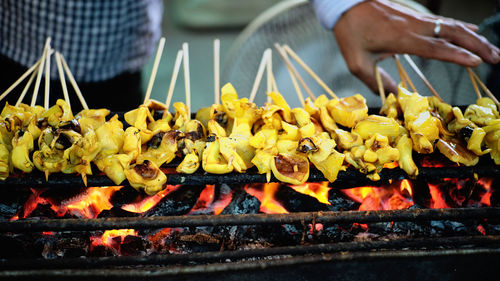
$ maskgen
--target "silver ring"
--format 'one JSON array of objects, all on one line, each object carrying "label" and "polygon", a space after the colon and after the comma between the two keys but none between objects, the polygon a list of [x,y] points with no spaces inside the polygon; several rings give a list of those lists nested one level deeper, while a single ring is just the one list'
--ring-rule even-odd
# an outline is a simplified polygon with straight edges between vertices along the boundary
[{"label": "silver ring", "polygon": [[441,24],[443,23],[442,19],[437,19],[435,22],[434,33],[434,37],[439,37],[439,34],[441,30]]}]

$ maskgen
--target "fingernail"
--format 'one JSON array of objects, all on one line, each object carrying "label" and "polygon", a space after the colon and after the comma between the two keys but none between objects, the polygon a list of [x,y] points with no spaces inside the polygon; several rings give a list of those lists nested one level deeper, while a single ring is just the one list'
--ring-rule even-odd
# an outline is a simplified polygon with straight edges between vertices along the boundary
[{"label": "fingernail", "polygon": [[469,57],[470,63],[476,65],[478,65],[482,63],[482,59],[479,57],[473,54],[472,53]]}]

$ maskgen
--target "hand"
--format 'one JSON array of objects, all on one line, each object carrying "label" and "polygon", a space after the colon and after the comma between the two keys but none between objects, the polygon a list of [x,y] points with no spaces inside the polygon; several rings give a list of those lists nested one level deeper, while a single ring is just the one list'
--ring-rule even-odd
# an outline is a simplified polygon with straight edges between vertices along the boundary
[{"label": "hand", "polygon": [[[477,26],[449,18],[422,14],[397,4],[383,0],[363,1],[349,10],[340,18],[333,30],[342,53],[350,71],[375,92],[378,92],[374,72],[374,67],[376,62],[391,55],[401,53],[411,54],[431,59],[436,59],[459,64],[463,66],[474,67],[484,62],[495,64],[500,61],[500,50],[489,42],[484,37],[477,34]],[[393,80],[386,72],[379,68],[386,91],[395,92],[396,86]],[[441,30],[438,37],[434,37],[434,30],[437,19],[442,19]]]}]

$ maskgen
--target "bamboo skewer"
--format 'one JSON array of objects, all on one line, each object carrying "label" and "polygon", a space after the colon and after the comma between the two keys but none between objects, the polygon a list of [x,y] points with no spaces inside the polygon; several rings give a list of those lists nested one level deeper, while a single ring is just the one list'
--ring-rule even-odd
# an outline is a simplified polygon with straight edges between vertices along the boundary
[{"label": "bamboo skewer", "polygon": [[404,87],[408,89],[408,87],[407,82],[411,88],[414,92],[418,92],[417,91],[414,85],[409,77],[407,73],[402,66],[402,65],[399,59],[398,55],[394,55],[395,62],[397,66],[398,70],[401,80],[403,83]]},{"label": "bamboo skewer", "polygon": [[408,54],[403,54],[404,57],[413,69],[425,84],[429,89],[434,96],[438,98],[442,103],[443,101],[443,100],[422,72],[414,62]]},{"label": "bamboo skewer", "polygon": [[38,71],[33,71],[30,77],[17,101],[15,105],[16,107],[20,105],[20,104],[24,98],[32,83],[34,79],[37,75]]},{"label": "bamboo skewer", "polygon": [[476,80],[479,85],[488,96],[490,98],[494,101],[497,106],[499,106],[500,104],[498,100],[486,86],[472,69],[471,68],[470,72],[472,75]]},{"label": "bamboo skewer", "polygon": [[49,106],[50,85],[50,72],[51,58],[52,52],[49,50],[46,57],[45,68],[45,83],[44,102],[44,106],[45,110],[48,110]]},{"label": "bamboo skewer", "polygon": [[481,92],[480,91],[475,80],[475,78],[472,72],[471,68],[467,67],[466,69],[467,71],[473,86],[475,92],[478,99],[481,98],[482,98]]},{"label": "bamboo skewer", "polygon": [[189,58],[189,50],[188,43],[183,43],[182,47],[183,49],[183,60],[184,76],[185,86],[186,104],[188,111],[188,116],[190,116],[191,110],[191,100],[190,79]]},{"label": "bamboo skewer", "polygon": [[214,43],[214,100],[215,104],[219,104],[221,102],[219,101],[220,95],[220,40],[215,38]]},{"label": "bamboo skewer", "polygon": [[64,69],[68,78],[74,89],[76,94],[78,97],[81,103],[83,108],[86,110],[90,109],[89,108],[80,90],[72,73],[65,59],[63,54],[60,54],[60,58]]},{"label": "bamboo skewer", "polygon": [[170,83],[167,95],[165,104],[167,109],[164,113],[163,117],[167,114],[171,101],[173,94],[175,88],[176,82],[180,68],[180,65],[182,61],[183,55],[183,50],[179,50],[177,53],[176,59],[174,65],[174,67]]},{"label": "bamboo skewer", "polygon": [[43,71],[46,58],[50,49],[50,45],[51,39],[52,38],[48,37],[45,43],[41,61],[38,70],[38,72],[33,93],[31,103],[30,105],[33,107],[35,106],[41,79],[41,78]]},{"label": "bamboo skewer", "polygon": [[71,105],[68,92],[67,86],[65,78],[64,70],[62,65],[60,53],[58,52],[56,52],[55,57],[57,69],[58,69],[59,79],[60,80],[64,98],[69,107],[71,108]]},{"label": "bamboo skewer", "polygon": [[156,77],[159,64],[161,58],[165,43],[165,39],[163,36],[159,41],[157,50],[156,52],[152,70],[148,84],[144,100],[143,104],[144,103],[146,103],[150,98],[150,97],[152,90],[153,85]]},{"label": "bamboo skewer", "polygon": [[[302,106],[304,107],[305,103],[304,97],[299,85],[298,86],[297,80],[293,72],[290,68],[287,67],[291,80],[297,95]],[[285,52],[284,55],[284,57],[289,61],[288,56]]]},{"label": "bamboo skewer", "polygon": [[40,63],[41,63],[42,59],[40,59],[34,64],[20,77],[6,90],[0,95],[0,100],[4,99],[7,95],[29,75],[31,74],[35,76],[37,75]]},{"label": "bamboo skewer", "polygon": [[272,76],[272,51],[270,51],[266,61],[266,83],[267,93],[269,93],[273,91]]},{"label": "bamboo skewer", "polygon": [[[279,92],[276,81],[274,76],[273,67],[273,62],[272,51],[271,51],[268,59],[267,70],[271,84],[271,91],[278,92]],[[271,104],[272,102],[271,96],[267,95],[267,103]]]},{"label": "bamboo skewer", "polygon": [[380,71],[378,66],[375,63],[375,75],[378,88],[380,97],[381,98],[382,106],[385,102],[386,98],[384,89],[383,84],[381,77]]},{"label": "bamboo skewer", "polygon": [[[280,45],[276,43],[275,47],[280,55],[284,61],[287,67],[295,77],[300,83],[311,98],[313,100],[317,99],[316,98],[315,96],[306,84],[300,75],[292,64],[286,53],[281,47]],[[292,81],[293,83],[293,78]]]},{"label": "bamboo skewer", "polygon": [[258,69],[254,82],[250,95],[249,100],[249,102],[253,102],[255,98],[257,92],[260,85],[261,80],[269,57],[271,52],[271,49],[267,48],[263,53]]},{"label": "bamboo skewer", "polygon": [[334,99],[338,99],[337,95],[333,92],[315,72],[297,55],[289,46],[285,44],[283,48],[306,72]]}]

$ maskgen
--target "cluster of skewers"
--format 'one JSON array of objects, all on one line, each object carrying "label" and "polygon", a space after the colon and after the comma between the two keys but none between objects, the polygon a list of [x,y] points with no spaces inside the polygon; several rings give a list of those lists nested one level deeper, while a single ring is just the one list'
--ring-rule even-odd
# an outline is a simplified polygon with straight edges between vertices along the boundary
[{"label": "cluster of skewers", "polygon": [[[119,186],[126,178],[130,185],[152,195],[165,187],[167,177],[161,166],[179,157],[182,162],[175,168],[178,173],[192,174],[200,168],[209,173],[222,174],[234,172],[243,173],[255,166],[260,174],[266,174],[269,181],[272,174],[280,181],[292,184],[301,184],[307,181],[311,163],[331,182],[335,181],[339,172],[350,167],[357,169],[373,180],[378,180],[380,170],[400,166],[410,177],[418,176],[418,169],[413,159],[413,152],[428,154],[438,150],[453,162],[470,166],[477,164],[479,156],[489,153],[496,164],[500,164],[500,119],[497,101],[472,70],[467,69],[479,100],[464,111],[445,103],[408,56],[404,56],[430,89],[434,96],[426,97],[419,95],[397,57],[395,59],[401,79],[397,93],[385,96],[377,67],[376,72],[383,104],[379,115],[369,115],[365,99],[359,94],[339,99],[334,93],[289,46],[274,45],[286,65],[302,107],[292,109],[278,90],[272,69],[271,49],[265,50],[249,98],[240,98],[231,83],[219,88],[219,40],[214,40],[214,105],[196,111],[196,117],[191,119],[190,100],[189,52],[187,43],[178,51],[165,103],[150,99],[151,93],[165,42],[163,37],[159,43],[143,105],[124,114],[125,125],[115,116],[108,118],[110,111],[106,109],[89,109],[62,55],[56,52],[56,60],[64,96],[49,108],[50,39],[46,44],[42,58],[5,92],[0,96],[0,100],[30,74],[32,74],[16,105],[6,104],[0,115],[0,178],[5,180],[14,169],[29,173],[35,168],[47,174],[59,172],[81,174],[85,184],[87,175],[92,174],[91,162]],[[181,63],[183,63],[187,103],[175,102],[173,115],[169,109]],[[290,57],[318,82],[328,95],[315,96],[292,63]],[[84,109],[74,116],[70,106],[64,71],[75,89]],[[260,108],[253,102],[265,71],[267,75],[267,89],[268,101]],[[35,104],[42,72],[46,71],[44,107]],[[36,83],[31,105],[21,103],[27,90],[36,76]],[[480,86],[490,98],[481,97]],[[304,99],[300,84],[309,96]]]}]

